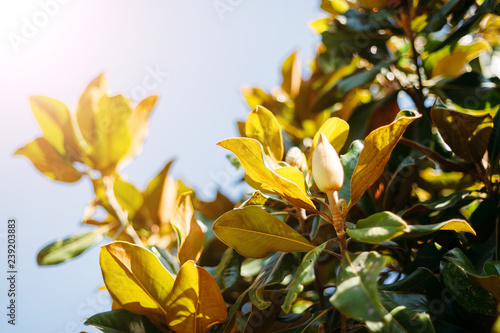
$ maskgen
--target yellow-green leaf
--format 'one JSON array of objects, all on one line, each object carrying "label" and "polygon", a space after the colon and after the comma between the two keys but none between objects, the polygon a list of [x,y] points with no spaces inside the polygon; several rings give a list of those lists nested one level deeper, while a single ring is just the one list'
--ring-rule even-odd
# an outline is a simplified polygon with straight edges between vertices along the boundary
[{"label": "yellow-green leaf", "polygon": [[43,137],[48,140],[57,151],[57,152],[71,160],[80,160],[81,149],[75,135],[71,116],[69,110],[65,104],[55,99],[44,96],[30,96],[30,104],[33,112],[43,132]]},{"label": "yellow-green leaf", "polygon": [[135,108],[130,115],[128,121],[128,125],[130,132],[132,136],[132,145],[127,155],[127,156],[132,157],[140,153],[142,146],[144,140],[147,134],[148,124],[148,120],[151,113],[155,105],[157,100],[157,96],[149,96],[140,102]]},{"label": "yellow-green leaf", "polygon": [[340,152],[344,145],[349,133],[349,126],[347,122],[339,118],[335,117],[331,117],[324,122],[318,130],[314,136],[312,145],[310,151],[308,160],[308,164],[310,171],[312,167],[312,157],[314,150],[317,146],[320,135],[322,133],[327,137],[329,141],[338,153]]},{"label": "yellow-green leaf", "polygon": [[[305,180],[304,175],[300,170],[295,167],[291,167],[287,166],[288,167],[283,167],[275,169],[274,172],[277,174],[299,186],[301,190],[305,193],[307,193]],[[268,190],[272,193],[272,189],[267,189],[263,188],[267,191]]]},{"label": "yellow-green leaf", "polygon": [[178,238],[178,252],[177,256],[180,264],[182,264],[189,260],[199,261],[204,245],[204,234],[201,228],[198,224],[194,214],[194,209],[191,200],[191,191],[183,194],[179,197],[177,207],[175,211],[171,222],[176,230]]},{"label": "yellow-green leaf", "polygon": [[76,117],[79,129],[84,139],[88,142],[93,142],[98,134],[95,130],[95,114],[97,111],[97,105],[100,99],[106,94],[107,88],[107,81],[103,72],[88,85],[80,97],[76,110]]},{"label": "yellow-green leaf", "polygon": [[351,181],[351,193],[350,206],[352,206],[360,199],[363,194],[381,175],[392,151],[403,134],[409,124],[422,115],[418,114],[413,116],[400,116],[395,121],[388,125],[380,127],[373,131],[365,138],[364,145],[355,168]]},{"label": "yellow-green leaf", "polygon": [[125,309],[140,315],[145,315],[165,322],[167,313],[167,301],[174,285],[174,279],[170,273],[165,269],[157,257],[150,251],[142,247],[124,242],[114,242],[101,248],[100,259],[100,264],[104,280],[106,287],[113,299]]},{"label": "yellow-green leaf", "polygon": [[434,123],[438,128],[444,140],[450,147],[454,153],[467,161],[474,162],[480,162],[483,157],[488,145],[489,140],[493,127],[493,118],[489,115],[472,115],[457,111],[441,108],[433,108],[431,111],[431,117]]},{"label": "yellow-green leaf", "polygon": [[153,222],[158,225],[164,225],[169,223],[176,204],[178,186],[171,176],[169,176],[169,170],[174,160],[170,160],[164,167],[149,183],[145,192],[145,203],[151,215]]},{"label": "yellow-green leaf", "polygon": [[257,108],[249,114],[246,123],[245,132],[247,137],[255,139],[262,144],[265,154],[271,158],[274,162],[281,161],[283,156],[284,150],[282,140],[281,129],[273,113],[261,106],[257,106]]},{"label": "yellow-green leaf", "polygon": [[127,125],[132,110],[130,109],[129,102],[125,97],[120,95],[115,96],[111,96],[104,95],[97,104],[97,111],[95,114],[95,124],[94,131],[97,133],[93,141],[89,142],[91,149],[90,156],[96,168],[101,171],[106,173],[114,170],[120,161],[127,155],[132,143],[132,137]]},{"label": "yellow-green leaf", "polygon": [[274,252],[308,252],[315,248],[311,243],[296,231],[285,223],[267,212],[259,206],[248,206],[241,209],[237,209],[227,212],[214,222],[213,228],[214,232],[219,239],[227,245],[235,249],[243,256],[254,258],[262,258]]},{"label": "yellow-green leaf", "polygon": [[436,62],[432,71],[432,78],[440,75],[450,77],[456,77],[462,72],[466,64],[467,64],[472,60],[476,58],[482,53],[487,51],[491,52],[491,45],[485,40],[478,40],[470,45],[459,46],[459,47],[450,52],[449,49],[443,50],[444,56],[438,60]]},{"label": "yellow-green leaf", "polygon": [[468,222],[462,219],[452,219],[447,221],[435,224],[427,225],[408,225],[409,229],[408,236],[420,236],[428,234],[438,230],[450,230],[458,232],[466,232],[475,235],[477,234]]},{"label": "yellow-green leaf", "polygon": [[231,151],[237,156],[244,168],[248,177],[254,182],[260,184],[265,184],[267,189],[272,189],[274,193],[283,197],[293,205],[311,211],[317,211],[309,196],[296,184],[289,180],[282,177],[266,167],[262,154],[262,146],[257,140],[249,138],[231,138],[219,142],[218,145]]},{"label": "yellow-green leaf", "polygon": [[81,177],[81,173],[72,166],[71,162],[63,158],[50,143],[49,141],[42,137],[36,139],[33,141],[18,149],[14,154],[26,156],[41,173],[52,179],[65,182],[77,182]]},{"label": "yellow-green leaf", "polygon": [[169,328],[179,333],[203,333],[207,332],[209,328],[215,324],[224,322],[227,316],[227,310],[224,300],[216,282],[208,272],[204,269],[195,265],[194,261],[187,261],[181,268],[176,278],[172,292],[166,304],[168,309],[168,322]]},{"label": "yellow-green leaf", "polygon": [[299,93],[302,80],[301,76],[300,61],[298,57],[298,53],[299,52],[295,51],[287,58],[283,64],[282,69],[282,75],[283,79],[281,87],[286,94],[292,99],[296,97]]}]

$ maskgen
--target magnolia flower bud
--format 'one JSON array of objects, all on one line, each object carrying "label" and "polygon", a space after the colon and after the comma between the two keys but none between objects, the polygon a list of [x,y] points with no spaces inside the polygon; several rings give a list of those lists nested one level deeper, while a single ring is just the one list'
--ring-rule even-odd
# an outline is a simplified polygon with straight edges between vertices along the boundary
[{"label": "magnolia flower bud", "polygon": [[316,147],[313,152],[312,163],[312,172],[314,180],[317,186],[321,191],[326,193],[328,192],[340,190],[343,184],[344,176],[343,168],[338,155],[334,147],[330,143],[326,136],[322,133],[321,133]]},{"label": "magnolia flower bud", "polygon": [[302,171],[303,171],[304,167],[305,159],[303,152],[297,147],[292,147],[292,148],[288,150],[285,160],[290,166],[295,167]]}]

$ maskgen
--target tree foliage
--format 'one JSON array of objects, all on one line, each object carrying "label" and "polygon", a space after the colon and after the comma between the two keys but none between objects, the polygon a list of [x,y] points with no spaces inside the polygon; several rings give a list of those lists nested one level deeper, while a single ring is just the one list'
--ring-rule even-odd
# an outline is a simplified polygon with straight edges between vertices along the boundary
[{"label": "tree foliage", "polygon": [[[494,65],[500,58],[500,4],[495,0],[472,1],[406,0],[323,0],[320,7],[330,15],[310,24],[323,39],[310,66],[310,76],[304,76],[297,51],[291,54],[282,65],[282,84],[271,92],[253,86],[241,90],[251,110],[246,121],[237,124],[241,136],[218,142],[236,168],[243,169],[251,191],[234,204],[219,192],[213,203],[199,200],[194,191],[169,175],[172,160],[141,190],[123,179],[120,169],[140,152],[156,97],[148,97],[133,108],[124,96],[108,96],[104,75],[100,75],[84,90],[74,114],[63,103],[49,97],[33,96],[29,102],[44,134],[18,150],[15,155],[25,155],[42,174],[60,182],[78,182],[83,176],[90,179],[96,195],[85,210],[82,223],[95,226],[95,230],[52,242],[38,253],[39,265],[55,265],[79,255],[106,236],[112,241],[101,248],[100,263],[106,288],[113,300],[112,310],[89,317],[85,323],[106,332],[458,332],[500,331],[498,316],[500,299],[499,195],[500,181],[500,71]],[[96,221],[94,213],[101,206],[108,216]]]}]

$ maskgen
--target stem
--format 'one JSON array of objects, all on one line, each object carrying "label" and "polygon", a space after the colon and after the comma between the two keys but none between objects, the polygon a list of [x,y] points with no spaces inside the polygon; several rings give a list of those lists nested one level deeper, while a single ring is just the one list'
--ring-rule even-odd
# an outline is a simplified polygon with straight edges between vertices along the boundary
[{"label": "stem", "polygon": [[341,258],[343,258],[345,253],[347,250],[347,246],[345,230],[344,225],[345,219],[342,213],[339,209],[339,202],[338,195],[337,191],[328,191],[327,194],[329,205],[330,210],[332,217],[332,223],[336,231],[340,248],[341,254]]},{"label": "stem", "polygon": [[130,224],[128,220],[128,215],[122,208],[118,202],[116,198],[114,193],[113,186],[114,178],[110,176],[104,176],[102,179],[106,198],[109,204],[117,218],[120,223],[120,227],[114,235],[113,239],[114,241],[118,237],[126,230],[128,234],[132,237],[135,243],[142,246],[143,244],[141,240],[137,234],[134,228]]}]

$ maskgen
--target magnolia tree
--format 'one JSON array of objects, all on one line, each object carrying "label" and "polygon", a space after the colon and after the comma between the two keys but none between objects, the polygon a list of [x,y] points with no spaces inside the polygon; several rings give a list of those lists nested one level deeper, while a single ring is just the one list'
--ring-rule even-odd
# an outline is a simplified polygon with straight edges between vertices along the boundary
[{"label": "magnolia tree", "polygon": [[[193,190],[169,175],[171,161],[141,190],[123,179],[119,169],[140,151],[156,96],[147,98],[132,108],[125,96],[108,96],[103,74],[90,83],[81,96],[75,114],[57,100],[41,96],[31,97],[31,106],[44,134],[15,153],[28,157],[39,171],[56,181],[73,182],[89,177],[96,195],[85,210],[82,223],[95,226],[94,230],[51,243],[37,254],[39,265],[54,265],[73,258],[107,236],[109,243],[101,248],[100,261],[105,288],[113,300],[112,310],[89,317],[85,323],[106,332],[499,332],[498,310],[500,295],[499,197],[500,119],[499,113],[500,5],[495,1],[323,0],[321,6],[329,15],[310,24],[322,39],[308,77],[302,77],[298,53],[291,54],[282,65],[283,83],[270,93],[256,87],[242,89],[251,110],[245,122],[238,122],[240,137],[226,139],[216,144],[229,151],[228,161],[245,172],[244,181],[253,189],[235,204],[219,192],[213,203],[200,201]],[[97,221],[94,212],[100,206],[108,216]]]}]

